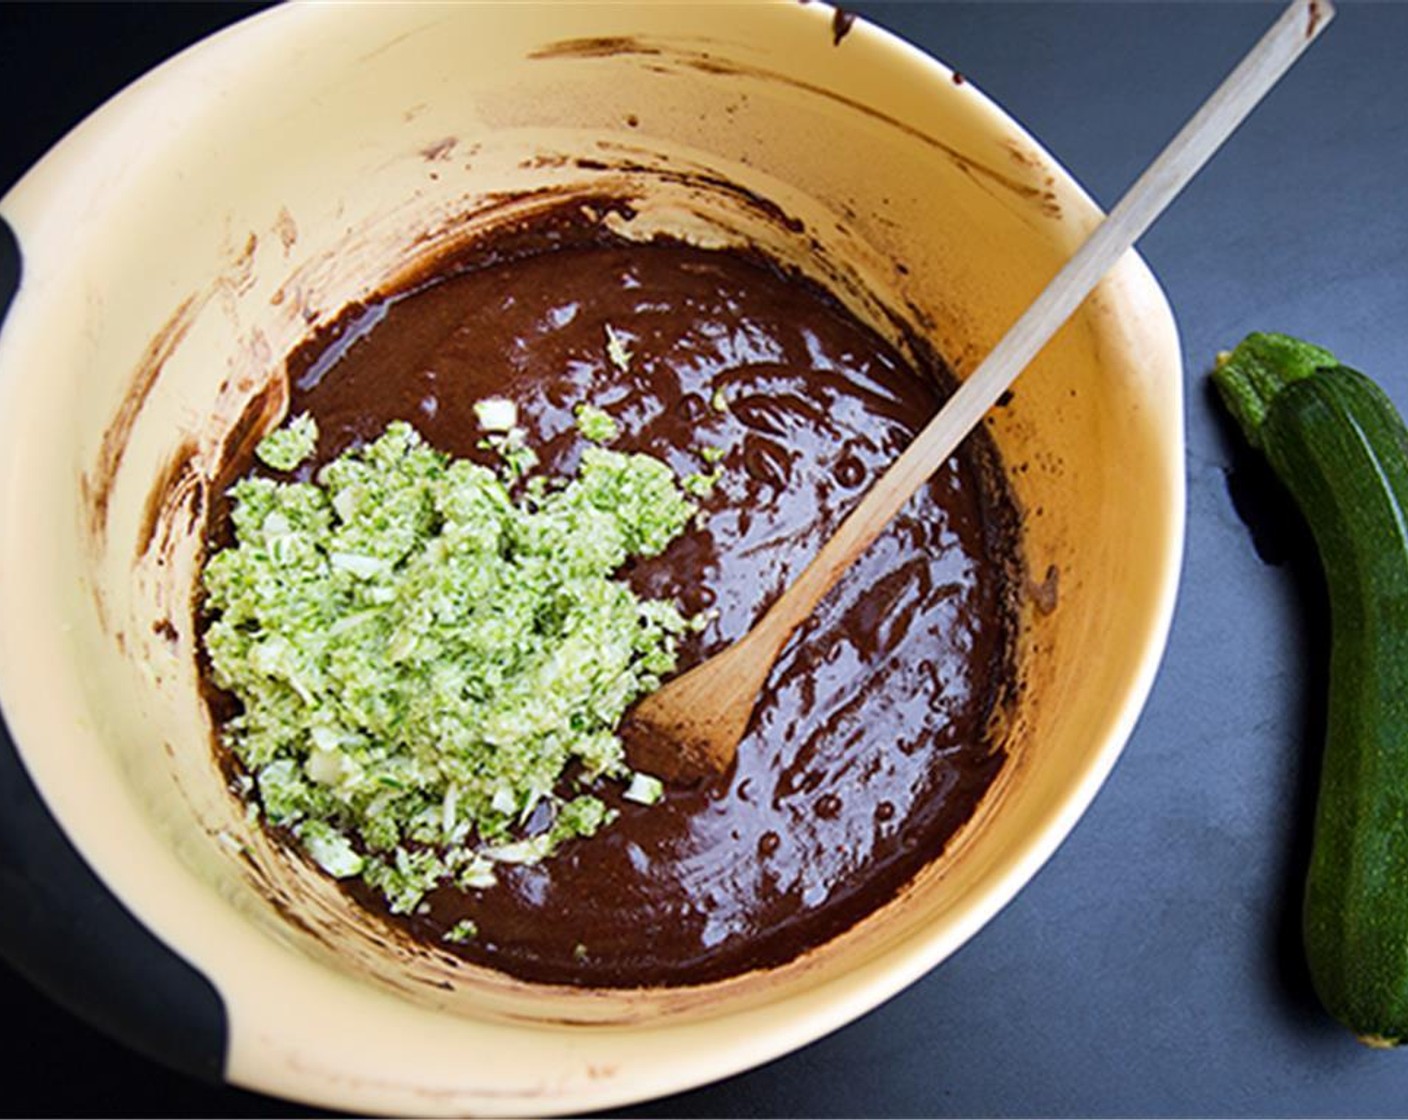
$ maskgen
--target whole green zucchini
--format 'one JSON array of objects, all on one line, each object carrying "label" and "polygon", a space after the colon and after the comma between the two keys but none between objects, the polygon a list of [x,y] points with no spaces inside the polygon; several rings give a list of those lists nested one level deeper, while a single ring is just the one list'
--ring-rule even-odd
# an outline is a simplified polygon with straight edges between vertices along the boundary
[{"label": "whole green zucchini", "polygon": [[1282,335],[1256,334],[1246,338],[1212,375],[1221,395],[1249,441],[1262,451],[1306,518],[1314,536],[1328,586],[1331,634],[1326,741],[1304,906],[1304,940],[1312,981],[1325,1007],[1368,1045],[1388,1047],[1408,1041],[1408,431],[1392,403],[1372,381],[1319,347]]}]

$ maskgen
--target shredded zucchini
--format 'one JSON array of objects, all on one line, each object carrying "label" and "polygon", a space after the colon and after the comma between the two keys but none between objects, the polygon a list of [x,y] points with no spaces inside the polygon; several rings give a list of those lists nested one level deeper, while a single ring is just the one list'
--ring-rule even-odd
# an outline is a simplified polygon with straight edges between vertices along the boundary
[{"label": "shredded zucchini", "polygon": [[583,404],[576,407],[575,414],[577,428],[583,437],[593,442],[605,444],[615,439],[619,433],[619,427],[615,420],[605,411],[590,404]]},{"label": "shredded zucchini", "polygon": [[536,863],[573,838],[589,836],[608,824],[612,814],[590,788],[600,781],[618,782],[634,801],[658,797],[658,782],[629,770],[615,729],[626,709],[674,667],[676,638],[692,625],[670,601],[640,599],[612,574],[631,557],[658,555],[697,511],[667,465],[657,459],[589,446],[573,479],[532,479],[515,500],[511,488],[521,464],[506,462],[506,476],[429,448],[410,425],[397,422],[374,443],[329,462],[310,483],[247,477],[232,487],[234,544],[210,557],[202,576],[208,625],[204,638],[214,683],[238,697],[243,710],[222,728],[223,740],[248,769],[265,818],[292,831],[316,863],[337,878],[359,876],[384,894],[394,912],[411,912],[440,883],[488,887],[495,863]]},{"label": "shredded zucchini", "polygon": [[256,448],[255,454],[266,465],[276,470],[291,471],[313,455],[319,434],[316,423],[309,414],[303,413],[291,420],[288,424],[265,437]]}]

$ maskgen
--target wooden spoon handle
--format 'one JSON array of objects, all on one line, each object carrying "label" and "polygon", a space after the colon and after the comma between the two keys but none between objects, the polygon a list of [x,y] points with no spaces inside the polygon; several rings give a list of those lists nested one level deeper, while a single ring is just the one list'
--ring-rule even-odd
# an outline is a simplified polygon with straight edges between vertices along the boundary
[{"label": "wooden spoon handle", "polygon": [[859,555],[878,537],[890,520],[950,455],[1103,277],[1166,208],[1335,15],[1330,0],[1295,0],[1147,169],[968,378],[847,517],[803,572],[753,629],[758,641],[779,649]]}]

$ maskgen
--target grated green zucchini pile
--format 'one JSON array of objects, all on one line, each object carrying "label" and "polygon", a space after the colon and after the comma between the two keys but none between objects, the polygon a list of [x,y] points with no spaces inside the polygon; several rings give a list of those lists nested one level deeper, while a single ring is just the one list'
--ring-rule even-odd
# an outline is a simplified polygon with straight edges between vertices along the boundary
[{"label": "grated green zucchini pile", "polygon": [[[251,777],[249,804],[292,832],[319,866],[338,878],[359,877],[383,893],[394,913],[411,912],[443,881],[467,888],[492,886],[495,865],[547,859],[564,841],[598,832],[613,815],[589,787],[602,779],[621,783],[626,798],[649,803],[661,796],[658,780],[629,770],[615,729],[626,709],[674,667],[676,639],[693,624],[669,601],[642,600],[612,575],[630,558],[660,554],[697,511],[667,465],[653,457],[588,446],[572,479],[532,478],[512,491],[529,460],[509,402],[488,402],[480,422],[508,434],[493,440],[505,463],[501,473],[435,451],[407,423],[393,423],[374,443],[327,463],[310,483],[247,476],[231,489],[234,544],[211,555],[203,573],[206,646],[213,682],[239,699],[243,709],[220,732]],[[257,453],[274,468],[288,471],[313,454],[318,431],[301,416],[267,438]],[[584,435],[603,441],[616,433],[610,418],[593,409],[578,419]]]}]

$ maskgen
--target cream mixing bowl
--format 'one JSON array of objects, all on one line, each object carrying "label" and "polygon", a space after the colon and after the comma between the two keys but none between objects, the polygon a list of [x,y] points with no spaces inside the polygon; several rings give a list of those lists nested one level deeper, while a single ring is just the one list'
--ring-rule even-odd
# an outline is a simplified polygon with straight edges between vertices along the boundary
[{"label": "cream mixing bowl", "polygon": [[239,24],[159,68],[86,120],[0,201],[22,251],[23,278],[0,335],[0,704],[26,770],[80,855],[140,922],[212,984],[228,1021],[224,1076],[245,1088],[356,1111],[507,1114],[582,1111],[679,1091],[795,1049],[877,1005],[950,955],[1026,883],[1078,819],[1122,748],[1152,682],[1172,612],[1183,533],[1181,364],[1172,314],[1148,268],[1129,254],[1044,352],[988,423],[1021,510],[1027,585],[1019,642],[1019,696],[1003,731],[1007,764],[971,821],[895,899],[832,941],[785,965],[693,987],[607,991],[525,984],[399,938],[248,823],[213,757],[209,716],[200,696],[192,595],[209,489],[231,447],[280,422],[287,399],[283,358],[348,305],[390,287],[492,231],[568,201],[630,200],[631,219],[605,217],[628,239],[666,233],[708,246],[753,245],[818,281],[889,339],[920,334],[962,375],[984,354],[1100,218],[1072,177],[971,84],[886,33],[817,4],[787,5],[366,5],[281,7]]}]

